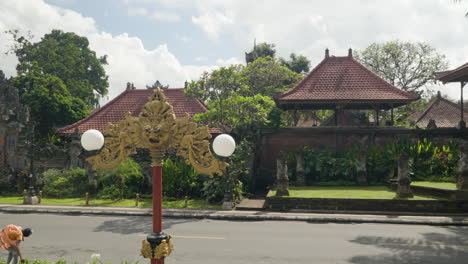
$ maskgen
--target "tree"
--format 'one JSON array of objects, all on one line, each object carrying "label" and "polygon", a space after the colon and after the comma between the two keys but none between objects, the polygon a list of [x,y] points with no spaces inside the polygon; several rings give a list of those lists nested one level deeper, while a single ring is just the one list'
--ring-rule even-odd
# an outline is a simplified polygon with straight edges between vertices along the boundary
[{"label": "tree", "polygon": [[422,88],[431,81],[435,81],[434,76],[434,72],[441,71],[447,69],[448,64],[444,55],[437,53],[435,49],[428,44],[420,42],[419,43],[401,42],[397,40],[381,44],[377,43],[373,43],[362,52],[357,52],[356,58],[372,71],[395,86],[407,91],[420,95],[423,93]]},{"label": "tree", "polygon": [[12,50],[18,58],[19,62],[17,69],[18,76],[25,76],[35,62],[43,73],[60,79],[71,96],[81,99],[87,105],[88,109],[92,109],[98,105],[99,98],[107,94],[109,83],[103,65],[107,64],[107,56],[96,57],[96,53],[89,48],[89,42],[87,38],[79,36],[71,32],[66,33],[60,30],[52,30],[52,32],[45,35],[39,42],[31,43],[25,36],[19,36],[18,31],[9,31],[15,41]]},{"label": "tree", "polygon": [[263,58],[268,57],[274,58],[276,53],[275,46],[275,44],[263,42],[257,45],[254,42],[254,46],[252,52],[247,52],[245,53],[246,59],[246,63],[248,64],[254,61],[259,58]]},{"label": "tree", "polygon": [[249,88],[240,94],[247,96],[252,96],[259,94],[272,97],[275,92],[283,92],[297,83],[303,78],[303,76],[292,71],[286,67],[282,66],[276,59],[269,57],[259,58],[243,69],[242,75],[245,79],[245,83]]},{"label": "tree", "polygon": [[[213,127],[225,128],[235,128],[239,123],[229,121],[229,116],[238,115],[238,117],[230,119],[242,120],[239,102],[232,100],[240,100],[244,97],[254,97],[257,95],[265,96],[271,100],[275,92],[282,92],[291,87],[302,79],[302,75],[298,74],[279,64],[277,60],[270,57],[256,59],[257,60],[245,67],[241,65],[232,65],[229,67],[222,67],[209,73],[205,72],[198,81],[189,82],[184,90],[185,94],[198,99],[205,103],[210,110],[216,111],[203,119],[207,125],[208,124]],[[267,102],[265,99],[256,101],[262,104]]]},{"label": "tree", "polygon": [[84,102],[80,99],[72,96],[61,79],[53,75],[43,72],[34,61],[32,66],[28,69],[27,73],[17,76],[14,80],[16,85],[19,89],[20,102],[28,106],[30,110],[31,119],[36,124],[35,128],[37,136],[44,138],[48,137],[54,127],[66,125],[86,117],[89,113]]},{"label": "tree", "polygon": [[284,66],[297,73],[301,74],[308,73],[310,69],[310,60],[306,57],[302,55],[296,55],[295,53],[291,53],[290,55],[290,59],[289,61],[282,58],[280,58],[280,62],[282,66]]},{"label": "tree", "polygon": [[194,81],[187,83],[186,87],[184,90],[185,94],[198,99],[206,103],[210,101],[221,102],[234,93],[237,93],[247,89],[242,73],[245,67],[241,65],[232,65],[228,67],[222,67],[213,71],[210,73],[204,72],[198,81]]},{"label": "tree", "polygon": [[258,94],[254,96],[244,96],[234,93],[221,104],[211,101],[207,104],[208,111],[202,114],[197,114],[194,119],[198,122],[209,125],[211,127],[228,127],[233,128],[235,134],[240,138],[250,138],[255,133],[256,129],[263,127],[268,127],[272,122],[269,117],[272,111],[276,108],[273,99],[270,97]]}]

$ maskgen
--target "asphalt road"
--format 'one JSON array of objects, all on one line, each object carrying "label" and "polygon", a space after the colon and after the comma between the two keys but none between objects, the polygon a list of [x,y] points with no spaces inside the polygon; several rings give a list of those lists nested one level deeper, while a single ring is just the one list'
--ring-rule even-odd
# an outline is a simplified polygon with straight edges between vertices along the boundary
[{"label": "asphalt road", "polygon": [[[396,263],[400,264],[433,263],[467,263],[468,255],[468,227],[380,224],[322,224],[299,222],[262,221],[254,222],[176,219],[164,219],[164,231],[174,237],[175,251],[164,263],[216,264],[223,263],[250,263],[305,264],[316,263],[320,264],[339,263],[381,264]],[[145,233],[151,230],[151,217],[109,216],[71,216],[44,214],[0,214],[0,226],[12,223],[35,229],[33,235],[25,240],[22,246],[24,255],[29,258],[56,261],[61,258],[79,263],[86,263],[92,253],[100,253],[102,262],[120,263],[124,260],[148,263],[148,261],[138,256],[141,242],[145,237]],[[6,251],[0,251],[0,258],[6,258]]]}]

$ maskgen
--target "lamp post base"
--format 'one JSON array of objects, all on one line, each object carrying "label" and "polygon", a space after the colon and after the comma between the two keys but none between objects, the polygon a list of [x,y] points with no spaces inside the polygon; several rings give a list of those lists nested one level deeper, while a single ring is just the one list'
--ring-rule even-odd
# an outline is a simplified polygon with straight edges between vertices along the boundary
[{"label": "lamp post base", "polygon": [[26,198],[25,196],[24,203],[25,204],[30,204],[32,205],[39,204],[39,201],[37,196],[27,196]]},{"label": "lamp post base", "polygon": [[162,232],[157,233],[150,233],[147,237],[147,241],[143,240],[142,243],[141,255],[145,258],[151,258],[151,264],[164,264],[164,258],[170,255],[173,250],[172,237]]}]

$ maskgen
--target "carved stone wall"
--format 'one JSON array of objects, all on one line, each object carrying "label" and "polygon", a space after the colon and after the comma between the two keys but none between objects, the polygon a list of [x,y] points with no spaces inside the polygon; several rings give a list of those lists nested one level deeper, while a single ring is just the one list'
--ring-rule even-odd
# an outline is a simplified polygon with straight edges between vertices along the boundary
[{"label": "carved stone wall", "polygon": [[15,171],[20,170],[26,166],[27,158],[24,151],[21,149],[23,137],[26,132],[25,128],[29,118],[28,112],[27,108],[21,105],[19,101],[19,97],[17,88],[10,84],[8,80],[5,79],[5,75],[0,70],[0,183],[6,183],[14,177]]}]

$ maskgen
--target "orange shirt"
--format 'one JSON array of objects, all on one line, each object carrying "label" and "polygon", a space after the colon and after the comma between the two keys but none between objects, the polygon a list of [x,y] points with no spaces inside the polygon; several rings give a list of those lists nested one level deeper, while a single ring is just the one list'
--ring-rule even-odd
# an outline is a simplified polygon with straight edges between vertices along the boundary
[{"label": "orange shirt", "polygon": [[16,245],[19,243],[16,241],[20,241],[23,239],[22,228],[22,227],[11,224],[5,227],[0,233],[0,247],[3,249],[8,249],[12,244]]}]

